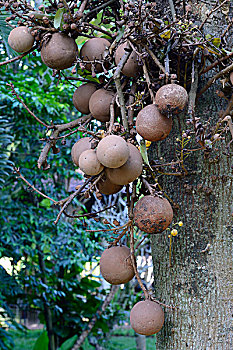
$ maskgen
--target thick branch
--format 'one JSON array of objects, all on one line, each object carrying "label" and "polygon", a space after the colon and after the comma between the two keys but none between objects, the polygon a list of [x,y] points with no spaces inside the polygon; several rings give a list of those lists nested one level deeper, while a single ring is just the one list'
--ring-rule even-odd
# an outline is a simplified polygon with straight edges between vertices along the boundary
[{"label": "thick branch", "polygon": [[88,0],[83,0],[82,4],[80,5],[79,12],[82,13],[83,13],[87,4]]},{"label": "thick branch", "polygon": [[173,21],[177,20],[176,19],[176,14],[173,0],[169,0],[169,5],[171,10]]},{"label": "thick branch", "polygon": [[50,150],[56,143],[56,141],[59,137],[60,132],[61,132],[72,129],[76,127],[81,123],[86,121],[90,118],[90,114],[86,116],[82,117],[65,124],[62,124],[49,126],[49,128],[53,128],[55,129],[44,147],[41,152],[38,161],[38,168],[40,169],[42,166],[48,169],[47,158]]},{"label": "thick branch", "polygon": [[121,59],[118,65],[114,74],[114,79],[116,86],[118,96],[119,100],[122,118],[123,125],[126,131],[128,132],[129,130],[127,117],[126,113],[125,102],[123,93],[120,80],[120,74],[123,67],[129,57],[131,52],[130,51],[128,46],[127,49]]}]

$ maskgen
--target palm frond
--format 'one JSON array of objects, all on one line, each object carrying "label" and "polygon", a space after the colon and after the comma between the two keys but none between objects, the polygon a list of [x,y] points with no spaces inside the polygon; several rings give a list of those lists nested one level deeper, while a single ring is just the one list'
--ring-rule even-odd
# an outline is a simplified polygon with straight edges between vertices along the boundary
[{"label": "palm frond", "polygon": [[0,13],[0,43],[2,43],[3,44],[6,51],[8,57],[13,57],[17,56],[17,53],[12,49],[11,48],[8,43],[8,38],[9,34],[12,29],[5,21],[6,17],[10,16],[9,15],[7,12],[3,11],[1,12]]}]

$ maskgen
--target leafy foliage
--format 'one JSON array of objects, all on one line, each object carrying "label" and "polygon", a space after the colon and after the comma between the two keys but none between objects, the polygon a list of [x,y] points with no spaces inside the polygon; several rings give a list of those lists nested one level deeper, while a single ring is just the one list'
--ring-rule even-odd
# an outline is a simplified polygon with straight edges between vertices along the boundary
[{"label": "leafy foliage", "polygon": [[[82,222],[60,221],[56,227],[53,223],[56,213],[49,199],[44,199],[33,193],[20,181],[16,181],[15,174],[5,174],[4,187],[1,192],[1,219],[0,256],[12,258],[13,275],[4,276],[12,279],[13,304],[20,297],[25,309],[34,308],[40,311],[40,320],[45,323],[45,306],[51,310],[56,342],[58,346],[71,337],[80,334],[86,326],[89,319],[93,317],[101,303],[106,292],[102,287],[101,283],[90,275],[85,276],[85,263],[90,262],[98,262],[98,257],[102,249],[101,242],[101,233],[92,234],[86,232],[85,227]],[[76,134],[66,145],[60,144],[60,155],[50,155],[51,168],[49,174],[36,168],[37,157],[41,146],[39,139],[46,137],[46,131],[44,127],[38,124],[19,102],[14,99],[6,88],[6,83],[14,82],[15,89],[29,107],[41,119],[48,122],[52,119],[56,123],[71,121],[75,113],[70,104],[74,87],[63,82],[56,84],[50,70],[42,64],[38,57],[31,57],[20,62],[20,71],[15,63],[11,69],[1,69],[0,93],[2,97],[1,104],[9,122],[3,131],[5,138],[8,131],[15,136],[6,138],[10,144],[8,155],[10,161],[20,168],[27,180],[52,198],[59,199],[66,197],[69,189],[66,185],[70,180],[79,178],[71,161],[70,152],[71,146],[77,137]],[[108,331],[108,316],[99,319],[93,331],[92,336],[96,337]],[[7,284],[4,284],[1,299],[9,302],[7,291]],[[101,227],[100,223],[86,220],[86,224],[91,228]],[[109,317],[115,317],[118,311],[111,309]],[[83,205],[76,199],[77,210],[81,209]],[[3,334],[6,344],[11,344]]]}]

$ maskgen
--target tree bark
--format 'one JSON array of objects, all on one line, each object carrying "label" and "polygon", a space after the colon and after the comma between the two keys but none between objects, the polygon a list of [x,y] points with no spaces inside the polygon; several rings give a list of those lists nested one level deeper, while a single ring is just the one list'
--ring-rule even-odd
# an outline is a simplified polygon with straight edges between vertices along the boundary
[{"label": "tree bark", "polygon": [[142,335],[135,333],[136,345],[136,349],[139,350],[146,350],[146,336],[144,335]]},{"label": "tree bark", "polygon": [[157,338],[157,349],[172,350],[178,349],[229,350],[233,348],[231,323],[231,309],[233,298],[232,278],[233,274],[232,265],[232,200],[233,196],[232,183],[233,176],[230,167],[232,159],[220,154],[220,160],[212,164],[208,160],[199,159],[198,175],[185,179],[167,178],[164,187],[166,191],[180,207],[176,220],[182,220],[185,228],[179,229],[179,233],[172,241],[172,266],[169,268],[169,241],[167,233],[152,236],[151,241],[154,264],[155,286],[156,298],[168,304],[178,305],[178,309],[173,312],[167,310],[165,324]]},{"label": "tree bark", "polygon": [[[155,290],[156,299],[167,304],[179,306],[173,311],[165,310],[165,322],[164,326],[157,336],[156,350],[228,350],[233,349],[232,316],[233,289],[232,278],[233,274],[232,253],[233,188],[232,190],[233,172],[232,164],[233,156],[233,143],[228,150],[226,146],[231,138],[229,131],[226,140],[217,141],[217,149],[207,154],[202,151],[194,153],[186,159],[185,164],[191,174],[185,177],[169,176],[163,176],[162,187],[171,198],[179,206],[173,221],[183,221],[184,227],[178,229],[178,235],[172,238],[171,268],[169,264],[169,243],[168,232],[151,236],[152,253],[154,262]],[[216,123],[219,117],[219,111],[226,108],[226,103],[216,95],[216,90],[220,90],[221,86],[218,82],[206,92],[197,104],[196,114],[204,124],[210,118],[212,126]],[[156,144],[151,151],[151,159],[157,159],[163,155],[163,161],[167,162],[175,157],[175,142],[181,131],[187,129],[186,121],[174,117],[173,131],[167,140]],[[216,33],[218,26],[212,29],[212,33]],[[217,24],[221,16],[214,20]],[[207,5],[212,1],[206,1]],[[196,149],[200,146],[196,144]],[[202,17],[206,14],[202,13]]]}]

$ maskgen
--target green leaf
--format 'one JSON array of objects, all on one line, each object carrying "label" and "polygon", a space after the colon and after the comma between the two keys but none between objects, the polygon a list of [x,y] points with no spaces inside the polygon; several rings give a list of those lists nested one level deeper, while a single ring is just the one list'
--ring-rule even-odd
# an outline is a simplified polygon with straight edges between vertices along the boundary
[{"label": "green leaf", "polygon": [[46,198],[44,199],[40,202],[40,206],[45,207],[47,208],[51,206],[51,203],[49,199]]},{"label": "green leaf", "polygon": [[44,331],[39,337],[36,342],[33,348],[33,350],[48,350],[48,346],[49,342],[48,336],[46,331]]},{"label": "green leaf", "polygon": [[71,350],[75,343],[78,337],[77,335],[74,336],[65,341],[58,350]]},{"label": "green leaf", "polygon": [[212,39],[212,42],[214,46],[219,47],[221,42],[221,39],[216,37]]},{"label": "green leaf", "polygon": [[140,152],[144,161],[150,168],[152,170],[151,166],[150,165],[147,152],[145,140],[143,139],[141,140],[140,141]]},{"label": "green leaf", "polygon": [[59,8],[56,13],[54,19],[54,26],[56,29],[59,28],[62,20],[63,14],[65,10],[64,8]]}]

